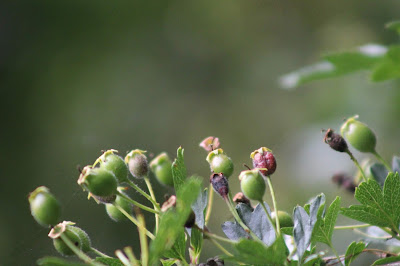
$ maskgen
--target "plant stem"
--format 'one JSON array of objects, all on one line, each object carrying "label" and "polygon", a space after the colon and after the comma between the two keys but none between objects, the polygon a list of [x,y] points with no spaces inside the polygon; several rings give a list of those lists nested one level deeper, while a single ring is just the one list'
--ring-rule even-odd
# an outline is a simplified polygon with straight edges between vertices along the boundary
[{"label": "plant stem", "polygon": [[213,189],[212,184],[209,185],[208,194],[208,202],[206,214],[205,219],[205,226],[207,226],[210,218],[212,209],[214,196],[214,192]]},{"label": "plant stem", "polygon": [[117,257],[121,262],[124,266],[131,266],[131,263],[129,259],[125,256],[121,250],[117,250],[116,249],[115,254]]},{"label": "plant stem", "polygon": [[129,260],[131,264],[131,265],[136,266],[140,266],[140,264],[136,257],[135,256],[131,247],[129,246],[130,247],[126,247],[125,246],[124,251]]},{"label": "plant stem", "polygon": [[341,260],[340,257],[337,252],[333,246],[331,242],[329,242],[329,245],[331,249],[335,255],[338,261],[342,266],[343,264]]},{"label": "plant stem", "polygon": [[347,152],[351,159],[359,170],[363,179],[363,181],[365,181],[366,183],[367,179],[366,176],[362,168],[357,160],[350,151],[351,150],[347,150]]},{"label": "plant stem", "polygon": [[389,172],[393,171],[392,170],[390,166],[386,161],[387,160],[384,160],[382,156],[375,150],[375,151],[371,153],[386,167]]},{"label": "plant stem", "polygon": [[157,211],[146,206],[132,199],[128,196],[118,191],[117,194],[119,196],[125,199],[134,205],[144,210],[155,214],[159,214],[159,211]]},{"label": "plant stem", "polygon": [[72,242],[63,232],[60,236],[60,237],[63,241],[75,254],[78,257],[83,261],[91,265],[100,265],[98,264],[93,262],[91,258],[88,256],[72,243]]},{"label": "plant stem", "polygon": [[[144,179],[150,193],[154,209],[154,210],[158,211],[156,210],[160,211],[160,209],[159,205],[156,200],[154,192],[149,178],[146,176]],[[159,215],[157,214],[155,214],[156,232],[156,233],[158,232],[159,224]]]},{"label": "plant stem", "polygon": [[[137,220],[123,209],[123,208],[116,204],[112,204],[121,212],[133,223],[138,227],[140,226],[140,224],[138,220]],[[156,237],[153,234],[146,229],[146,234],[149,238],[153,240]]]},{"label": "plant stem", "polygon": [[251,235],[251,237],[255,239],[260,241],[258,237],[250,230],[248,226],[244,224],[244,223],[237,212],[234,206],[233,202],[230,191],[227,196],[224,197],[225,202],[227,203],[228,207],[235,219],[244,230]]},{"label": "plant stem", "polygon": [[[150,181],[147,181],[148,179],[149,178],[145,177],[145,181],[147,185],[151,194],[151,195],[148,194],[144,191],[138,186],[135,183],[128,179],[128,184],[138,192],[151,202],[155,208],[155,209],[159,211],[160,209],[159,205],[156,200],[154,196],[154,194],[151,185]],[[147,182],[149,182],[149,184],[147,184]],[[149,185],[150,183],[150,187],[149,189]],[[150,189],[151,187],[151,191]]]},{"label": "plant stem", "polygon": [[91,247],[91,251],[102,257],[108,258],[112,258],[111,257],[100,251],[95,248]]},{"label": "plant stem", "polygon": [[275,213],[276,226],[276,230],[278,237],[280,234],[280,225],[278,215],[277,201],[276,200],[275,195],[272,184],[270,176],[267,176],[267,182],[270,189],[271,196],[273,203],[273,205]]},{"label": "plant stem", "polygon": [[145,223],[144,216],[141,214],[139,209],[137,209],[136,213],[140,226],[138,226],[139,235],[141,251],[141,257],[142,265],[144,266],[148,266],[149,260],[148,244],[147,240],[146,231],[146,227]]},{"label": "plant stem", "polygon": [[209,238],[210,241],[219,249],[225,254],[229,256],[234,256],[229,252],[221,245],[214,239],[213,238]]},{"label": "plant stem", "polygon": [[203,231],[204,235],[208,238],[212,238],[216,240],[222,241],[230,244],[235,244],[236,242],[224,237],[222,237],[207,231]]},{"label": "plant stem", "polygon": [[273,227],[276,234],[277,236],[278,234],[278,232],[272,220],[272,218],[268,212],[268,210],[267,210],[265,205],[263,201],[259,201],[259,202],[263,208],[266,214],[269,221]]},{"label": "plant stem", "polygon": [[370,235],[358,229],[354,229],[354,233],[355,232],[359,234],[367,237],[372,239],[387,240],[391,239],[393,237],[390,235],[386,237],[379,237]]},{"label": "plant stem", "polygon": [[358,225],[354,225],[340,226],[335,226],[334,229],[337,230],[343,230],[347,229],[362,228],[369,227],[372,225],[368,224],[362,224]]}]

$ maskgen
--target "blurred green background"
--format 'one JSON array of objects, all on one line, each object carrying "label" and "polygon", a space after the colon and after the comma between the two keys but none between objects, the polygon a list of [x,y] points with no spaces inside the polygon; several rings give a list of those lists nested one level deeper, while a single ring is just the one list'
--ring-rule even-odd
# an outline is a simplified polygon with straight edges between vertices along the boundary
[{"label": "blurred green background", "polygon": [[[354,203],[352,196],[331,184],[330,177],[337,172],[355,173],[355,168],[345,155],[336,153],[322,142],[321,128],[339,128],[343,118],[356,114],[378,134],[378,149],[387,160],[394,154],[399,154],[400,140],[400,92],[398,82],[369,83],[366,72],[333,80],[315,82],[293,91],[280,90],[277,81],[279,76],[318,59],[324,52],[348,49],[370,42],[388,44],[398,41],[396,34],[385,30],[384,23],[398,18],[400,2],[367,0],[351,1],[209,1],[9,1],[0,3],[0,77],[2,122],[0,184],[0,265],[34,265],[36,260],[45,255],[56,255],[45,229],[36,224],[30,215],[27,194],[40,185],[47,185],[63,204],[63,219],[73,221],[88,232],[95,247],[109,254],[130,244],[139,255],[137,231],[130,223],[116,224],[107,217],[104,207],[86,199],[86,194],[75,184],[78,177],[77,165],[92,164],[102,150],[112,148],[119,150],[121,155],[134,148],[144,149],[154,154],[166,151],[173,157],[178,146],[183,145],[189,173],[203,176],[205,186],[210,173],[205,159],[206,153],[197,146],[206,135],[219,136],[223,149],[234,159],[236,170],[230,181],[233,193],[239,190],[237,177],[244,163],[250,164],[249,154],[256,148],[267,146],[273,150],[278,160],[278,169],[273,178],[280,208],[290,212],[293,208],[321,192],[325,193],[329,202],[337,195],[343,196],[343,206]],[[221,235],[220,223],[231,218],[221,199],[217,198],[209,229]],[[333,240],[341,253],[353,237],[347,232],[338,232]],[[202,261],[219,253],[207,240]],[[158,199],[173,191],[155,183]],[[146,216],[149,228],[153,226],[153,216]],[[367,156],[356,153],[359,159]],[[143,201],[137,194],[134,199]]]}]

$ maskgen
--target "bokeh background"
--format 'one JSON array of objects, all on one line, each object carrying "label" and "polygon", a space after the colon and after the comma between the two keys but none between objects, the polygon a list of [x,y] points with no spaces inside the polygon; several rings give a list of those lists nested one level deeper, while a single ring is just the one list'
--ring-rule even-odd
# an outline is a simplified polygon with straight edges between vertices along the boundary
[{"label": "bokeh background", "polygon": [[[322,142],[321,128],[339,128],[343,118],[357,114],[378,134],[378,149],[387,160],[400,151],[400,91],[398,82],[369,83],[366,72],[332,80],[315,82],[290,91],[280,89],[277,81],[281,75],[317,60],[325,52],[349,49],[367,43],[389,44],[398,41],[397,35],[384,29],[384,23],[398,18],[400,1],[347,0],[327,1],[215,1],[196,1],[5,1],[0,4],[0,81],[2,124],[1,128],[0,207],[0,265],[34,265],[36,260],[45,255],[56,255],[45,229],[36,224],[30,215],[27,194],[40,185],[47,185],[63,204],[63,219],[73,221],[88,232],[95,247],[111,255],[115,249],[131,245],[139,255],[137,229],[128,223],[116,224],[107,217],[103,206],[87,200],[86,195],[76,184],[78,176],[77,165],[91,164],[104,149],[115,148],[123,155],[133,148],[146,149],[151,155],[166,151],[174,158],[177,146],[184,146],[188,173],[203,176],[206,186],[209,173],[205,152],[197,146],[204,137],[211,135],[219,137],[225,150],[234,161],[236,169],[230,183],[234,193],[239,190],[237,177],[244,163],[250,164],[249,153],[260,146],[267,146],[275,152],[279,167],[273,178],[280,208],[291,212],[295,206],[322,192],[326,194],[329,202],[337,195],[343,196],[343,207],[355,202],[351,195],[333,185],[330,180],[332,174],[343,171],[353,175],[356,169],[345,155],[336,153]],[[221,199],[217,198],[210,226],[212,231],[221,234],[220,223],[231,218]],[[353,237],[349,232],[338,232],[334,238],[335,245],[341,253]],[[219,253],[210,243],[206,241],[202,261]],[[164,194],[173,192],[154,181],[157,197],[161,200]],[[148,227],[154,226],[152,216],[147,216]],[[359,159],[369,157],[356,152]],[[339,223],[351,222],[341,217]]]}]

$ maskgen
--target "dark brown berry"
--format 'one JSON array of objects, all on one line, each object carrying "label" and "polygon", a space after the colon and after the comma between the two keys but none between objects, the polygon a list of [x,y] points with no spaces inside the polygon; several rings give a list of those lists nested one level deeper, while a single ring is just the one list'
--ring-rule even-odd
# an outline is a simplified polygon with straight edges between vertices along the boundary
[{"label": "dark brown berry", "polygon": [[334,130],[330,128],[326,131],[326,133],[323,140],[326,143],[333,149],[339,152],[348,152],[348,148],[347,144],[345,140],[340,134],[334,133]]},{"label": "dark brown berry", "polygon": [[238,192],[233,198],[233,201],[237,204],[241,203],[249,205],[251,207],[250,201],[242,192]]},{"label": "dark brown berry", "polygon": [[228,195],[229,191],[229,186],[227,178],[221,173],[215,174],[217,173],[210,175],[210,183],[212,184],[214,191],[224,198]]},{"label": "dark brown berry", "polygon": [[338,184],[338,186],[343,188],[348,191],[353,193],[355,192],[355,188],[357,187],[352,178],[352,177],[349,176],[343,173],[338,173],[340,174],[336,174],[332,177],[332,181],[337,184]]},{"label": "dark brown berry", "polygon": [[190,212],[189,216],[184,225],[187,228],[192,228],[195,224],[195,219],[196,217],[194,212],[192,210],[191,213]]}]

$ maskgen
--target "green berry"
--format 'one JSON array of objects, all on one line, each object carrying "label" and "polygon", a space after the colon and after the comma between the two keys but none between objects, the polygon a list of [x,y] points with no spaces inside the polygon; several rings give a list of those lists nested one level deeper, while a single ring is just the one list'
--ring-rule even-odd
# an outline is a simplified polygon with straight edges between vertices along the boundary
[{"label": "green berry", "polygon": [[215,173],[221,173],[227,178],[228,178],[232,175],[234,168],[234,166],[232,160],[226,155],[222,149],[218,149],[211,151],[208,155],[206,159],[210,166],[211,171]]},{"label": "green berry", "polygon": [[[128,220],[127,217],[112,204],[106,204],[106,211],[109,217],[116,222],[119,222]],[[127,213],[131,214],[132,212],[132,204],[122,197],[118,196],[117,196],[114,204],[116,204],[126,211]]]},{"label": "green berry", "polygon": [[169,157],[166,153],[162,153],[159,155],[150,162],[150,168],[159,182],[165,185],[173,186],[174,185],[172,173],[172,163]]},{"label": "green berry", "polygon": [[129,152],[125,158],[125,161],[128,165],[129,170],[132,175],[133,176],[140,179],[146,177],[148,174],[149,168],[147,158],[144,154],[147,151],[144,151],[136,149]]},{"label": "green berry", "polygon": [[53,238],[53,244],[55,248],[61,255],[68,256],[75,255],[75,254],[62,239],[60,236],[62,234],[66,236],[77,248],[86,253],[91,250],[91,242],[89,237],[86,232],[78,227],[70,225],[67,225],[59,230],[62,230],[55,236],[49,236]]},{"label": "green berry", "polygon": [[78,180],[78,184],[89,191],[91,193],[96,196],[103,197],[108,197],[117,194],[117,187],[118,183],[116,178],[113,173],[107,170],[102,167],[98,168],[93,168],[87,165],[83,170]]},{"label": "green berry", "polygon": [[105,152],[100,156],[101,167],[113,173],[117,179],[119,183],[127,182],[128,178],[128,168],[123,158],[115,154],[116,150],[109,150]]},{"label": "green berry", "polygon": [[240,185],[241,185],[241,189],[245,196],[248,198],[253,200],[262,201],[263,195],[264,197],[266,187],[264,179],[261,174],[259,170],[260,169],[255,168],[255,169],[243,171],[240,174],[239,178],[241,182]]},{"label": "green berry", "polygon": [[32,192],[30,194],[28,199],[30,204],[31,213],[35,220],[41,225],[45,227],[55,225],[59,222],[61,214],[61,206],[57,199],[52,195],[47,187],[42,186],[37,188]]},{"label": "green berry", "polygon": [[[286,212],[282,211],[278,211],[278,215],[279,223],[281,228],[284,227],[293,227],[293,220],[291,216]],[[274,212],[272,212],[271,215],[272,220],[275,226],[276,220],[276,213]]]},{"label": "green berry", "polygon": [[341,133],[348,141],[354,148],[361,152],[367,152],[374,153],[376,145],[376,137],[373,131],[365,124],[357,120],[358,116],[353,116],[355,117],[350,118],[342,125],[341,129]]}]

